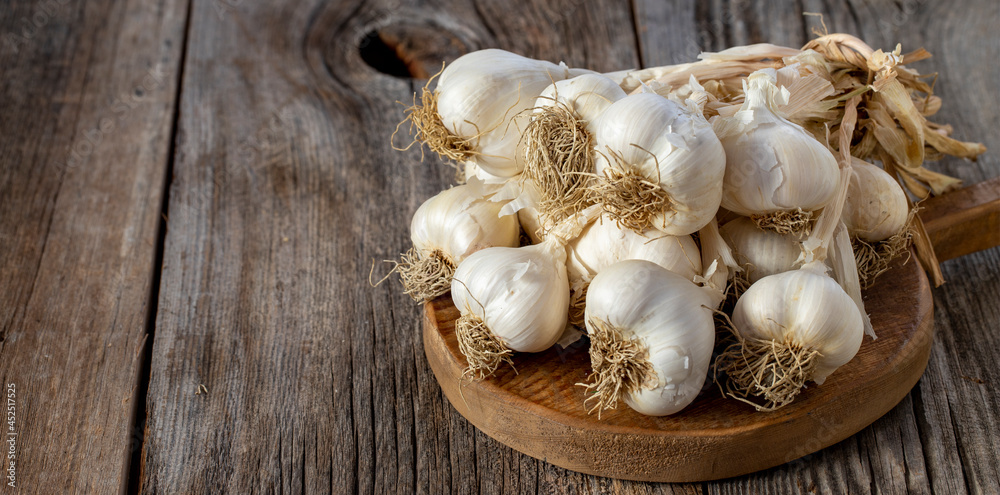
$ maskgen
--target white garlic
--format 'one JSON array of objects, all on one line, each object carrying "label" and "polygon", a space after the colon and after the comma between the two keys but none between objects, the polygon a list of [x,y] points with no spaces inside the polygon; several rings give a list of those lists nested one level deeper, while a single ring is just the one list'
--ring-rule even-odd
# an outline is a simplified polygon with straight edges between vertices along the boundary
[{"label": "white garlic", "polygon": [[620,223],[639,232],[651,226],[669,235],[688,235],[705,226],[716,215],[722,195],[722,179],[726,167],[724,151],[711,126],[698,111],[652,93],[632,94],[619,100],[606,109],[594,126],[598,155],[596,166],[598,176],[602,178],[595,192],[607,211]]},{"label": "white garlic", "polygon": [[566,273],[564,248],[554,241],[541,244],[516,248],[490,248],[477,252],[458,265],[452,285],[452,297],[457,308],[464,314],[471,314],[482,320],[488,329],[510,349],[519,352],[538,352],[549,348],[560,336],[565,326],[569,297],[569,288]]},{"label": "white garlic", "polygon": [[810,212],[820,209],[834,199],[839,178],[839,168],[836,159],[828,149],[805,130],[775,113],[774,107],[787,103],[788,91],[775,85],[776,74],[772,68],[753,72],[744,82],[745,102],[737,113],[729,118],[718,118],[713,121],[715,130],[724,146],[727,160],[722,207],[744,216],[761,215],[800,210]]},{"label": "white garlic", "polygon": [[762,396],[768,403],[759,409],[773,409],[790,403],[808,380],[821,385],[831,373],[851,360],[859,350],[864,334],[863,318],[855,302],[836,281],[826,274],[827,268],[822,262],[809,262],[799,269],[765,277],[750,286],[738,300],[732,315],[734,330],[741,341],[723,355],[732,358],[724,369],[742,394]]},{"label": "white garlic", "polygon": [[620,397],[633,409],[643,414],[659,416],[673,414],[681,410],[693,401],[702,389],[711,359],[715,336],[711,298],[708,292],[682,277],[652,262],[641,260],[627,260],[612,265],[601,271],[592,281],[587,297],[586,322],[591,339],[592,382],[587,389],[595,390],[598,410],[612,408]]},{"label": "white garlic", "polygon": [[852,237],[859,237],[867,241],[881,241],[901,232],[907,224],[909,210],[906,196],[899,184],[887,173],[877,166],[855,158],[852,162],[852,176],[842,214],[842,218]]},{"label": "white garlic", "polygon": [[520,173],[522,166],[517,148],[525,117],[521,112],[532,107],[538,95],[552,82],[564,79],[579,72],[545,61],[531,59],[499,49],[488,49],[469,53],[458,58],[443,71],[435,91],[437,95],[437,111],[444,126],[452,134],[466,140],[474,153],[467,157],[489,174],[502,177],[512,177]]},{"label": "white garlic", "polygon": [[473,254],[460,263],[455,273],[451,287],[453,302],[463,316],[456,322],[456,332],[461,350],[469,363],[468,373],[482,377],[491,374],[501,362],[509,362],[510,352],[540,352],[550,347],[559,339],[566,327],[569,298],[569,286],[566,269],[566,241],[577,235],[584,226],[596,216],[597,210],[592,208],[563,222],[550,232],[542,243],[518,248],[497,247],[484,249]]},{"label": "white garlic", "polygon": [[545,109],[560,104],[564,105],[579,119],[587,123],[588,127],[613,103],[625,97],[626,93],[611,79],[599,74],[585,74],[572,78],[554,82],[542,91],[535,103],[535,113],[541,112]]},{"label": "white garlic", "polygon": [[580,286],[591,280],[605,268],[620,261],[631,259],[646,260],[657,264],[689,280],[702,274],[701,254],[691,235],[677,236],[669,236],[653,230],[641,234],[629,229],[621,228],[605,214],[596,221],[588,225],[579,236],[567,245],[567,268],[571,286]]},{"label": "white garlic", "polygon": [[760,229],[750,218],[740,217],[724,224],[719,231],[732,249],[743,272],[742,277],[751,284],[764,277],[794,269],[801,254],[801,243],[799,237],[794,234],[782,234],[769,229]]},{"label": "white garlic", "polygon": [[426,301],[446,293],[450,288],[452,274],[460,262],[473,253],[481,249],[494,246],[518,246],[520,233],[516,217],[511,215],[501,216],[500,211],[503,205],[484,199],[475,183],[453,187],[443,191],[425,201],[417,210],[411,220],[411,238],[413,247],[397,266],[406,292],[417,300]]},{"label": "white garlic", "polygon": [[587,74],[552,83],[538,97],[528,123],[522,134],[523,170],[516,184],[503,194],[511,199],[507,206],[511,212],[526,207],[535,208],[544,220],[557,222],[589,206],[588,189],[594,174],[594,141],[592,123],[612,102],[625,97],[625,93],[614,81],[598,74]]},{"label": "white garlic", "polygon": [[519,225],[515,216],[499,214],[503,205],[489,200],[476,194],[474,185],[460,185],[445,190],[428,199],[417,209],[411,221],[411,239],[415,248],[424,253],[440,252],[456,265],[473,253],[484,248],[496,246],[517,247],[519,242]]}]

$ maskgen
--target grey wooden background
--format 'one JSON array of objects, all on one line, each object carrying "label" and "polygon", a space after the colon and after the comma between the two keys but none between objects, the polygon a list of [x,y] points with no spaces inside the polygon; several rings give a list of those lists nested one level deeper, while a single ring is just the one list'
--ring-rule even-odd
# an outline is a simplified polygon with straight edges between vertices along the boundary
[{"label": "grey wooden background", "polygon": [[875,47],[926,48],[936,56],[915,67],[940,74],[935,89],[946,104],[936,120],[953,124],[958,138],[982,141],[991,150],[976,163],[947,159],[934,166],[972,183],[1000,175],[1000,69],[1000,1],[748,1],[670,2],[496,1],[253,2],[246,0],[43,0],[35,2],[3,1],[0,19],[0,385],[15,384],[16,488],[0,485],[0,493],[327,493],[864,493],[997,493],[1000,461],[997,367],[1000,357],[1000,251],[995,249],[945,263],[946,285],[934,291],[936,335],[927,371],[913,392],[893,411],[855,436],[808,457],[750,476],[685,486],[624,482],[573,473],[514,452],[477,431],[447,404],[424,358],[419,335],[420,310],[392,284],[369,288],[370,260],[391,257],[408,247],[408,218],[421,202],[448,184],[454,173],[434,159],[390,150],[389,141],[402,107],[442,63],[472,49],[494,47],[601,71],[689,61],[700,51],[762,41],[799,47],[820,23],[803,12],[820,12],[829,30],[857,34]]}]

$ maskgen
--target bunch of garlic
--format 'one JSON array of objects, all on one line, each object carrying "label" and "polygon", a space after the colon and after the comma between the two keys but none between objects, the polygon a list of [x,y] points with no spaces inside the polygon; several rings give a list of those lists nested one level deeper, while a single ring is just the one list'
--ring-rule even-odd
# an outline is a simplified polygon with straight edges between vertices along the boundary
[{"label": "bunch of garlic", "polygon": [[668,235],[686,235],[695,232],[707,224],[716,215],[722,195],[722,180],[726,168],[725,153],[711,126],[698,110],[652,93],[638,93],[618,100],[605,110],[594,125],[598,156],[596,167],[599,180],[592,192],[595,202],[602,204],[612,219],[624,226],[640,232],[652,227]]},{"label": "bunch of garlic", "polygon": [[516,217],[511,215],[500,216],[502,204],[491,201],[481,195],[476,185],[466,184],[447,189],[425,201],[417,210],[411,220],[411,238],[413,246],[402,258],[396,269],[399,273],[406,293],[418,301],[429,301],[449,291],[455,269],[466,257],[482,249],[495,246],[516,247],[519,243],[519,227]]},{"label": "bunch of garlic", "polygon": [[759,225],[771,227],[779,231],[800,233],[808,229],[813,212],[822,208],[834,199],[840,174],[836,159],[826,146],[801,127],[778,115],[773,108],[788,102],[788,91],[775,85],[776,75],[774,69],[762,69],[751,74],[744,83],[745,100],[740,110],[731,117],[716,119],[713,125],[726,152],[726,168],[721,206],[725,209],[754,219]]},{"label": "bunch of garlic", "polygon": [[590,351],[592,370],[587,388],[592,394],[587,400],[597,400],[590,410],[613,409],[620,398],[638,413],[659,416],[673,414],[683,409],[698,396],[706,379],[715,338],[711,296],[708,289],[696,286],[693,282],[654,263],[643,260],[625,260],[601,270],[591,283],[587,296],[586,325],[591,341]]},{"label": "bunch of garlic", "polygon": [[[458,267],[449,287],[461,316],[455,324],[460,350],[468,359],[468,375],[484,379],[517,352],[537,352],[564,341],[573,324],[584,324],[590,336],[592,410],[612,408],[620,398],[641,414],[676,414],[697,397],[704,384],[714,341],[713,311],[730,311],[734,342],[715,361],[728,378],[727,393],[767,411],[790,403],[809,381],[820,384],[857,353],[865,333],[875,338],[860,288],[887,265],[887,259],[907,250],[912,212],[905,192],[883,169],[851,156],[880,159],[919,195],[923,182],[936,192],[952,183],[920,166],[925,146],[960,156],[975,156],[983,147],[953,141],[921,119],[934,112],[935,100],[917,101],[914,91],[930,92],[912,73],[851,37],[830,34],[800,50],[761,44],[700,56],[700,62],[603,75],[490,49],[463,56],[444,69],[435,92],[425,88],[420,104],[409,108],[407,120],[417,129],[417,139],[462,166],[471,200],[439,219],[420,211],[414,219],[414,248],[401,266],[421,265],[416,272],[434,280],[434,292],[413,293],[424,299],[441,293],[441,272]],[[532,245],[517,248],[518,224]]]}]

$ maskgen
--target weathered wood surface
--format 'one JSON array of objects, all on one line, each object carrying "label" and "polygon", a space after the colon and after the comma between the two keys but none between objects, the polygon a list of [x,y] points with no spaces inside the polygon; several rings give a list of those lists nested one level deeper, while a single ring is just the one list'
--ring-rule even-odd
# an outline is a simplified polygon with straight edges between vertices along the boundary
[{"label": "weathered wood surface", "polygon": [[[946,104],[936,120],[953,124],[958,137],[983,141],[990,150],[978,163],[946,159],[935,166],[972,184],[1000,174],[998,82],[1000,4],[992,2],[732,2],[463,2],[249,2],[241,0],[117,4],[52,2],[59,7],[29,44],[12,51],[5,41],[37,7],[19,2],[0,11],[3,122],[0,126],[2,269],[0,379],[16,378],[18,385],[22,493],[123,489],[138,355],[150,303],[157,302],[141,461],[132,486],[146,493],[288,492],[331,493],[772,493],[795,492],[988,493],[1000,490],[996,363],[1000,358],[1000,252],[995,248],[944,263],[947,285],[934,290],[936,334],[927,371],[913,392],[884,418],[849,439],[803,459],[752,475],[710,483],[673,485],[626,482],[573,473],[520,454],[481,434],[449,406],[428,367],[420,341],[421,311],[392,284],[369,288],[370,261],[392,257],[408,246],[408,218],[421,202],[448,184],[454,173],[431,156],[419,164],[419,151],[395,152],[387,145],[402,107],[425,80],[386,75],[365,64],[361,51],[388,73],[426,75],[462,52],[492,46],[600,71],[691,60],[697,53],[760,40],[800,46],[819,21],[801,12],[822,12],[828,29],[856,34],[878,47],[926,48],[936,56],[916,68],[943,74],[934,88]],[[170,76],[97,147],[83,168],[52,169],[87,131],[113,110],[116,96],[131,91],[158,59]],[[156,229],[164,177],[169,181],[159,297],[152,302]]]},{"label": "weathered wood surface", "polygon": [[[153,311],[162,198],[169,153],[185,22],[185,3],[166,0],[153,9],[144,1],[108,2],[4,2],[0,10],[0,274],[0,387],[3,415],[0,493],[117,493],[126,486],[133,449],[140,448],[141,436],[131,425],[140,392],[147,324]],[[15,440],[13,488],[9,476],[9,440]],[[15,435],[11,435],[7,421],[13,411]],[[13,410],[9,410],[8,391],[13,388]]]}]

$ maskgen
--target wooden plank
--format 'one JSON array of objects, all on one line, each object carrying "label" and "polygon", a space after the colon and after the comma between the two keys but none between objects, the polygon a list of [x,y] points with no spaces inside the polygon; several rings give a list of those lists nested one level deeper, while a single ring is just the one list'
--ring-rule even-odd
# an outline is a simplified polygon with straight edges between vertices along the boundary
[{"label": "wooden plank", "polygon": [[[952,194],[931,198],[921,203],[922,211],[921,217],[932,238],[935,252],[939,260],[944,261],[995,247],[1000,245],[1000,176],[987,181],[981,182],[963,189],[960,194]],[[964,211],[960,217],[940,215],[947,211]]]},{"label": "wooden plank", "polygon": [[[4,75],[0,90],[3,112],[0,122],[0,343],[0,371],[5,413],[14,413],[14,437],[4,417],[2,493],[119,493],[127,488],[131,453],[143,436],[133,428],[142,352],[155,291],[157,243],[186,16],[185,1],[160,1],[155,8],[141,1],[50,2],[6,2],[0,12],[0,64]],[[9,484],[9,439],[15,443],[14,487]],[[11,388],[14,409],[10,412],[7,401]]]}]

